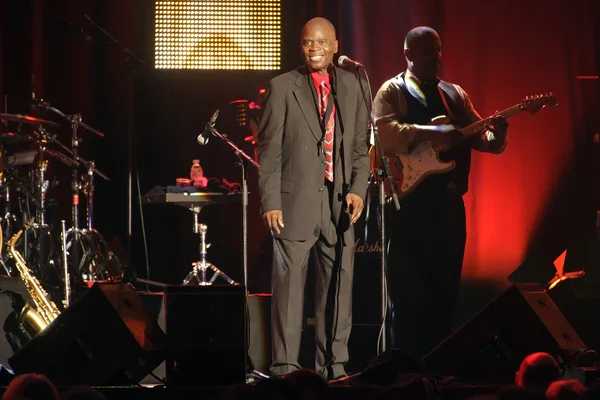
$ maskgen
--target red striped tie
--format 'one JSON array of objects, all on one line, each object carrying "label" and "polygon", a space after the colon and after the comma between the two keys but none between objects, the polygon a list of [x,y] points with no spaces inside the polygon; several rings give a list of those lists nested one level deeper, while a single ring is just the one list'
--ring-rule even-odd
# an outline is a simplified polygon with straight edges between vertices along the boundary
[{"label": "red striped tie", "polygon": [[[325,125],[325,134],[323,143],[323,147],[326,157],[325,178],[332,182],[333,182],[333,154],[334,140],[335,118],[335,104],[332,104],[332,108],[331,113]],[[324,80],[320,85],[320,118],[322,123],[325,116],[328,104],[329,94],[330,91],[328,86]]]}]

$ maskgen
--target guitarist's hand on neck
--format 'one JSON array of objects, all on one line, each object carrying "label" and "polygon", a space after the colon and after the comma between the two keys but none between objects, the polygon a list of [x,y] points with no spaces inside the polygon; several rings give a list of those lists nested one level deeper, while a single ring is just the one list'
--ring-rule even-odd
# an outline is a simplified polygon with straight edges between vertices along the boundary
[{"label": "guitarist's hand on neck", "polygon": [[482,134],[485,138],[484,142],[487,146],[485,150],[492,153],[499,154],[504,150],[508,142],[507,134],[508,126],[507,119],[502,115],[496,115],[490,118],[485,130]]},{"label": "guitarist's hand on neck", "polygon": [[495,139],[501,142],[505,141],[509,124],[508,124],[507,120],[504,116],[500,115],[495,116],[490,119],[491,123],[486,128],[494,134]]}]

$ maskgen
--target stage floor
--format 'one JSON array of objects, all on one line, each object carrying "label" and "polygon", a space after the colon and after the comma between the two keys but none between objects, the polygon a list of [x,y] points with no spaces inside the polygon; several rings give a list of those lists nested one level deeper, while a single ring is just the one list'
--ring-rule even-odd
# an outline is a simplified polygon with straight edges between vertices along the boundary
[{"label": "stage floor", "polygon": [[[95,387],[110,400],[119,400],[123,399],[132,400],[187,400],[192,398],[197,399],[223,399],[229,388],[223,387],[167,387],[160,385],[153,386],[145,385],[146,386],[123,387]],[[429,398],[424,391],[420,396],[421,390],[414,387],[382,386],[364,386],[360,387],[348,386],[333,386],[327,399],[338,400],[354,400],[365,399],[374,394],[384,390],[394,398],[403,398],[412,399]],[[470,396],[496,393],[498,386],[454,386],[433,388],[435,395],[431,398],[452,400],[470,398]],[[65,391],[68,387],[60,387],[59,391]],[[1,393],[6,389],[2,386]]]}]

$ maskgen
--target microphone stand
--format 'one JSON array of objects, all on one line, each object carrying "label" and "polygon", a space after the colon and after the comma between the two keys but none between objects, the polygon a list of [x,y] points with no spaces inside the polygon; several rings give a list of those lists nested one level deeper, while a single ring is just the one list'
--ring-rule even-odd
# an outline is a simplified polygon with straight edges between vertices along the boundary
[{"label": "microphone stand", "polygon": [[[260,165],[237,146],[225,135],[219,133],[217,129],[210,123],[207,126],[208,131],[214,136],[219,138],[232,149],[234,153],[239,159],[239,164],[242,169],[242,204],[243,236],[243,263],[244,285],[244,292],[246,308],[247,310],[248,298],[247,275],[248,267],[247,263],[248,259],[247,214],[248,202],[248,190],[247,181],[248,165],[250,164],[259,170]],[[264,378],[265,376],[254,369],[251,373],[260,378]],[[245,358],[246,362],[245,369],[248,373],[249,369],[249,355]],[[249,343],[246,346],[248,349]]]},{"label": "microphone stand", "polygon": [[[380,345],[377,350],[382,353],[387,350],[386,331],[387,299],[387,290],[386,273],[387,269],[386,244],[385,206],[386,202],[385,189],[385,180],[388,180],[389,185],[393,202],[397,211],[401,208],[395,188],[392,180],[392,176],[389,167],[389,161],[383,151],[381,146],[377,128],[372,113],[372,93],[369,78],[365,68],[360,63],[353,64],[362,94],[369,116],[369,123],[372,135],[375,141],[376,150],[381,160],[382,168],[377,169],[379,192],[380,222],[381,258],[381,302],[382,324],[380,334]],[[360,70],[361,66],[365,73],[370,96],[370,101],[367,99],[364,86],[361,79]]]}]

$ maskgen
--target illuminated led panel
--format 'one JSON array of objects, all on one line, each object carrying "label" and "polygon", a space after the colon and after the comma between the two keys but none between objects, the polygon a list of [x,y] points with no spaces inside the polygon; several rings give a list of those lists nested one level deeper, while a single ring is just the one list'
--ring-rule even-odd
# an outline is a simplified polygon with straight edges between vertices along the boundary
[{"label": "illuminated led panel", "polygon": [[155,1],[155,69],[216,69],[239,70],[278,70],[280,66],[281,24],[281,0],[193,0],[188,1]]}]

